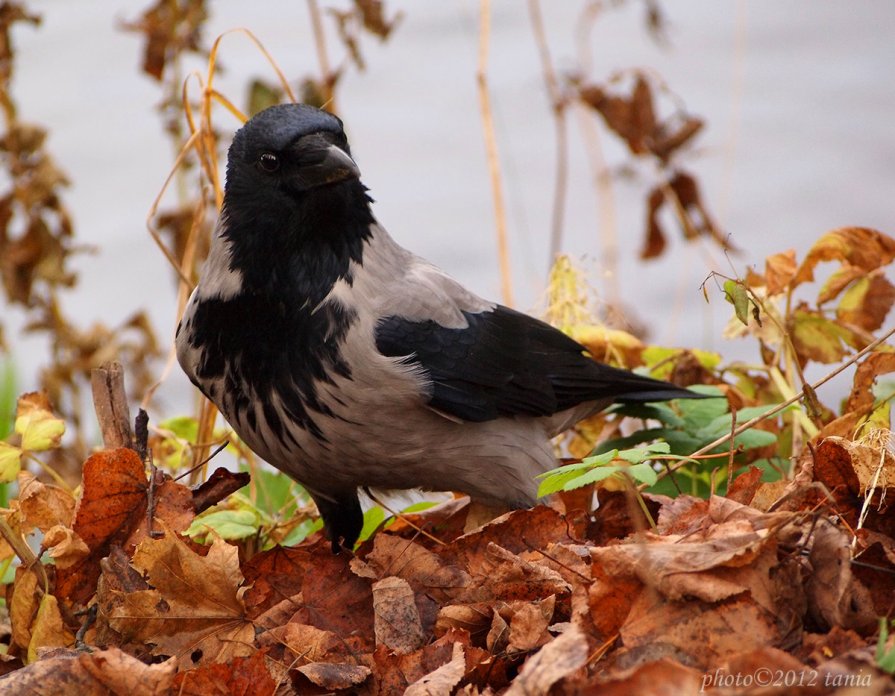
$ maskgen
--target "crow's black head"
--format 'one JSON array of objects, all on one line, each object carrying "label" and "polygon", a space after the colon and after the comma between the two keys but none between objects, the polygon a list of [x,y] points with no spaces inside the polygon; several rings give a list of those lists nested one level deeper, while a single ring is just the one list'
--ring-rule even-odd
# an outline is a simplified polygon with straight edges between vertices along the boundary
[{"label": "crow's black head", "polygon": [[345,277],[350,261],[360,261],[363,241],[370,236],[370,225],[374,222],[365,188],[359,180],[359,170],[353,160],[341,122],[336,116],[307,105],[285,104],[268,108],[251,118],[236,134],[229,149],[221,232],[229,242],[230,268],[241,270],[244,284],[251,288],[271,287],[276,282],[293,286],[289,290],[279,287],[276,292],[323,296],[337,279]]},{"label": "crow's black head", "polygon": [[360,172],[350,155],[350,150],[340,120],[333,115],[310,106],[298,104],[283,104],[268,108],[253,117],[237,132],[229,151],[227,173],[227,192],[233,196],[248,191],[255,194],[274,193],[289,196],[295,196],[320,186],[357,178]]}]

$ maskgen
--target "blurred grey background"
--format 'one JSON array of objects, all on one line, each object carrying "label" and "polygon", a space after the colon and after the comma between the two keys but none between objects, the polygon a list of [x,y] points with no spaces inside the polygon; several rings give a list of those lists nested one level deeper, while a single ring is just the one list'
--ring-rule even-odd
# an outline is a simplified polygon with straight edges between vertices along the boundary
[{"label": "blurred grey background", "polygon": [[[857,0],[848,3],[764,0],[712,3],[697,0],[659,3],[668,20],[665,42],[657,43],[645,32],[643,3],[604,4],[586,41],[590,79],[601,82],[616,70],[633,67],[655,71],[706,125],[685,165],[698,176],[708,208],[742,253],[730,258],[738,273],[776,252],[795,247],[801,259],[813,240],[834,227],[859,224],[895,234],[895,4]],[[175,325],[176,299],[172,273],[146,232],[145,219],[175,157],[154,107],[161,97],[159,86],[139,71],[143,38],[120,30],[120,22],[137,19],[148,3],[96,0],[86,3],[34,0],[27,5],[44,16],[41,28],[18,27],[13,35],[18,51],[14,90],[22,118],[50,128],[49,148],[73,182],[65,198],[74,215],[78,241],[98,248],[98,254],[77,257],[80,284],[63,302],[84,325],[95,319],[114,325],[142,306],[149,310],[161,340],[170,343]],[[364,39],[365,73],[349,69],[337,90],[338,105],[381,223],[403,244],[436,263],[481,294],[498,299],[500,289],[492,203],[476,86],[479,4],[473,0],[387,0],[387,13],[403,12],[401,23],[386,44]],[[553,122],[526,4],[518,0],[493,0],[489,76],[506,198],[516,306],[536,311],[543,298],[548,263],[555,148]],[[730,312],[713,285],[707,306],[698,287],[711,270],[734,273],[723,253],[707,241],[687,245],[676,232],[664,257],[647,263],[636,259],[643,235],[646,180],[615,181],[620,258],[618,283],[626,306],[652,342],[719,350],[727,357],[756,357],[755,342],[729,343],[720,336]],[[291,79],[319,72],[306,3],[269,0],[261,3],[211,2],[208,38],[233,27],[251,28]],[[575,114],[570,114],[570,171],[563,250],[581,261],[600,287],[600,217],[591,172]],[[581,70],[582,1],[541,2],[555,67],[563,74]],[[218,88],[242,107],[245,81],[254,76],[274,80],[273,72],[247,38],[234,34],[223,40]],[[40,341],[16,337],[23,318],[6,307],[2,310],[23,390],[33,388],[44,349]],[[157,394],[166,416],[188,407],[190,387],[176,368]],[[628,160],[623,147],[602,129],[604,155],[611,168]],[[225,131],[239,127],[237,120],[219,108],[216,126]],[[341,56],[336,41],[330,41],[331,56]],[[323,1],[322,9],[344,4]]]}]

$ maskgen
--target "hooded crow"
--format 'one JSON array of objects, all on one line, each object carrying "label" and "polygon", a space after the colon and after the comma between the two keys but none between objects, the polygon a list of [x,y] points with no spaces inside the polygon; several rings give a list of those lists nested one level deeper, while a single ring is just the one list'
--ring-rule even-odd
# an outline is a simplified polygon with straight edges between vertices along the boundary
[{"label": "hooded crow", "polygon": [[433,265],[399,246],[377,222],[339,118],[307,105],[287,104],[268,108],[248,121],[235,135],[228,156],[224,202],[207,261],[176,333],[177,358],[184,371],[255,453],[305,486],[319,508],[334,550],[355,544],[363,523],[357,487],[462,491],[484,504],[526,508],[536,503],[536,476],[558,465],[550,439],[586,416],[617,402],[646,402],[700,396],[683,388],[599,363],[579,343],[540,320],[478,297]]}]

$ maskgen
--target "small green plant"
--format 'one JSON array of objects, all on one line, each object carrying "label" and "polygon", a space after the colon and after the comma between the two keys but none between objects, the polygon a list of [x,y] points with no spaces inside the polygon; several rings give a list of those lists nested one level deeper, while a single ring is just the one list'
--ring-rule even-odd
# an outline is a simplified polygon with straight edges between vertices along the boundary
[{"label": "small green plant", "polygon": [[[889,635],[889,620],[882,616],[879,620],[879,636],[876,649],[876,661],[878,666],[884,671],[890,674],[895,674],[895,645],[887,646]],[[895,621],[891,621],[892,625],[895,626]]]}]

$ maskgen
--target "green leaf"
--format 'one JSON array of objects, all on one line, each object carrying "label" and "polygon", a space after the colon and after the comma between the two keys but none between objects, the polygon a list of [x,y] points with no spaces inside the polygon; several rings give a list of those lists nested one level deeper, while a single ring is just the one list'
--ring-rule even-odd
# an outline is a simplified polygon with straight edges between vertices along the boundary
[{"label": "green leaf", "polygon": [[212,510],[201,515],[193,520],[190,526],[184,533],[192,538],[197,540],[206,538],[209,530],[213,530],[222,538],[226,540],[235,540],[247,538],[258,533],[261,520],[255,513],[249,510]]},{"label": "green leaf", "polygon": [[603,466],[596,467],[585,473],[573,478],[565,483],[562,490],[568,491],[588,485],[605,479],[617,473],[624,468],[617,465]]},{"label": "green leaf", "polygon": [[723,285],[725,299],[733,305],[737,317],[744,325],[749,326],[749,299],[748,292],[744,284],[740,282],[732,280],[726,280]]},{"label": "green leaf", "polygon": [[658,479],[657,473],[653,467],[652,463],[647,461],[632,465],[623,471],[638,483],[643,483],[651,486],[656,484]]},{"label": "green leaf", "polygon": [[186,440],[191,443],[196,443],[198,436],[198,422],[194,417],[188,416],[175,416],[159,423],[159,428],[165,430],[172,432],[177,437]]},{"label": "green leaf", "polygon": [[295,526],[281,542],[280,546],[292,546],[302,542],[309,536],[319,530],[323,527],[323,518],[307,519]]},{"label": "green leaf", "polygon": [[358,541],[361,542],[367,540],[380,526],[385,520],[387,516],[385,510],[378,506],[374,506],[364,513],[364,523]]}]

